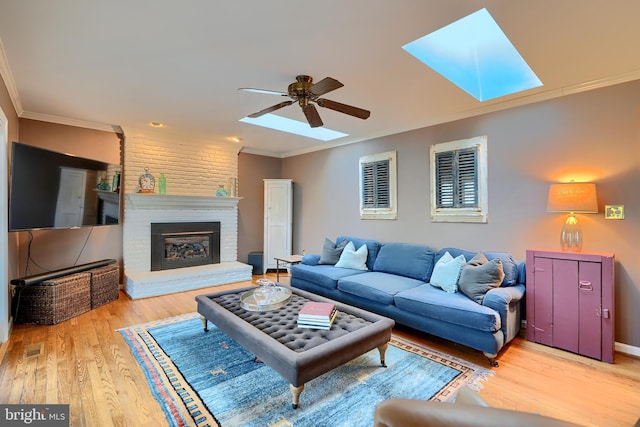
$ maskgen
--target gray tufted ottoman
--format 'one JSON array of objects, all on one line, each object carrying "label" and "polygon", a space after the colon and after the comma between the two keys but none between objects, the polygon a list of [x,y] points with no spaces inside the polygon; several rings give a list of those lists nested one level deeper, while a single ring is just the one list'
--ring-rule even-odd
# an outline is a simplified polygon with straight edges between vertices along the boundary
[{"label": "gray tufted ottoman", "polygon": [[[205,329],[208,320],[252,353],[263,362],[277,372],[290,383],[293,407],[298,408],[300,394],[303,390],[305,383],[375,348],[379,349],[382,366],[385,366],[384,357],[394,324],[393,320],[292,287],[292,299],[286,306],[272,311],[254,312],[244,310],[240,304],[240,294],[253,288],[239,289],[196,296],[197,310],[203,317]],[[334,303],[339,312],[330,330],[316,330],[296,327],[297,313],[304,303],[309,300],[318,301],[326,301]]]}]

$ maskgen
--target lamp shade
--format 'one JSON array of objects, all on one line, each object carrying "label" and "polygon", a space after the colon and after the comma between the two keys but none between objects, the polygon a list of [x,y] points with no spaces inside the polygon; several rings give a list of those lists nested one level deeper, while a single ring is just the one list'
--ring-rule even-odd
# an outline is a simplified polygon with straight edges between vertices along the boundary
[{"label": "lamp shade", "polygon": [[564,212],[587,213],[597,213],[598,211],[596,188],[594,183],[579,183],[572,182],[568,183],[563,183],[551,184],[549,190],[547,212]]}]

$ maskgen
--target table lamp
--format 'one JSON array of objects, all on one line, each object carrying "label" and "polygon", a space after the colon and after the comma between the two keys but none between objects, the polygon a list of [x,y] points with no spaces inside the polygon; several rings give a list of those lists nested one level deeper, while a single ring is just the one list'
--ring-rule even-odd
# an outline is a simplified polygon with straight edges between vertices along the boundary
[{"label": "table lamp", "polygon": [[569,183],[561,183],[551,184],[549,190],[547,212],[570,212],[562,229],[560,240],[562,251],[580,252],[582,248],[583,239],[581,227],[574,213],[598,213],[596,188],[594,183],[577,183],[572,181]]}]

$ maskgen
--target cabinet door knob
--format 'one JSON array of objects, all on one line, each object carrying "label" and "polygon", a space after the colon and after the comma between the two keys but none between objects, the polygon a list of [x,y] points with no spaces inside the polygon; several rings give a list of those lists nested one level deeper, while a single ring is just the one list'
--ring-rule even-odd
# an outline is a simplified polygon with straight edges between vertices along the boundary
[{"label": "cabinet door knob", "polygon": [[579,289],[582,290],[586,290],[591,291],[593,290],[593,286],[591,282],[589,281],[579,281]]}]

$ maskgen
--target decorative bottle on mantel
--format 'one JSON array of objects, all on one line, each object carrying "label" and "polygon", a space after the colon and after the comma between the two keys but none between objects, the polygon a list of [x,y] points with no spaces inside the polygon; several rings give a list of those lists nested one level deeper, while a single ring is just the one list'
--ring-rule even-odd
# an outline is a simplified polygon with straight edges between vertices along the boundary
[{"label": "decorative bottle on mantel", "polygon": [[165,173],[160,173],[159,182],[159,194],[166,194],[166,178],[164,174]]},{"label": "decorative bottle on mantel", "polygon": [[229,196],[233,197],[237,197],[237,180],[235,177],[231,177],[233,178],[230,178],[229,189]]},{"label": "decorative bottle on mantel", "polygon": [[224,189],[224,185],[219,185],[219,187],[216,192],[216,197],[227,197],[228,194],[225,188]]}]

